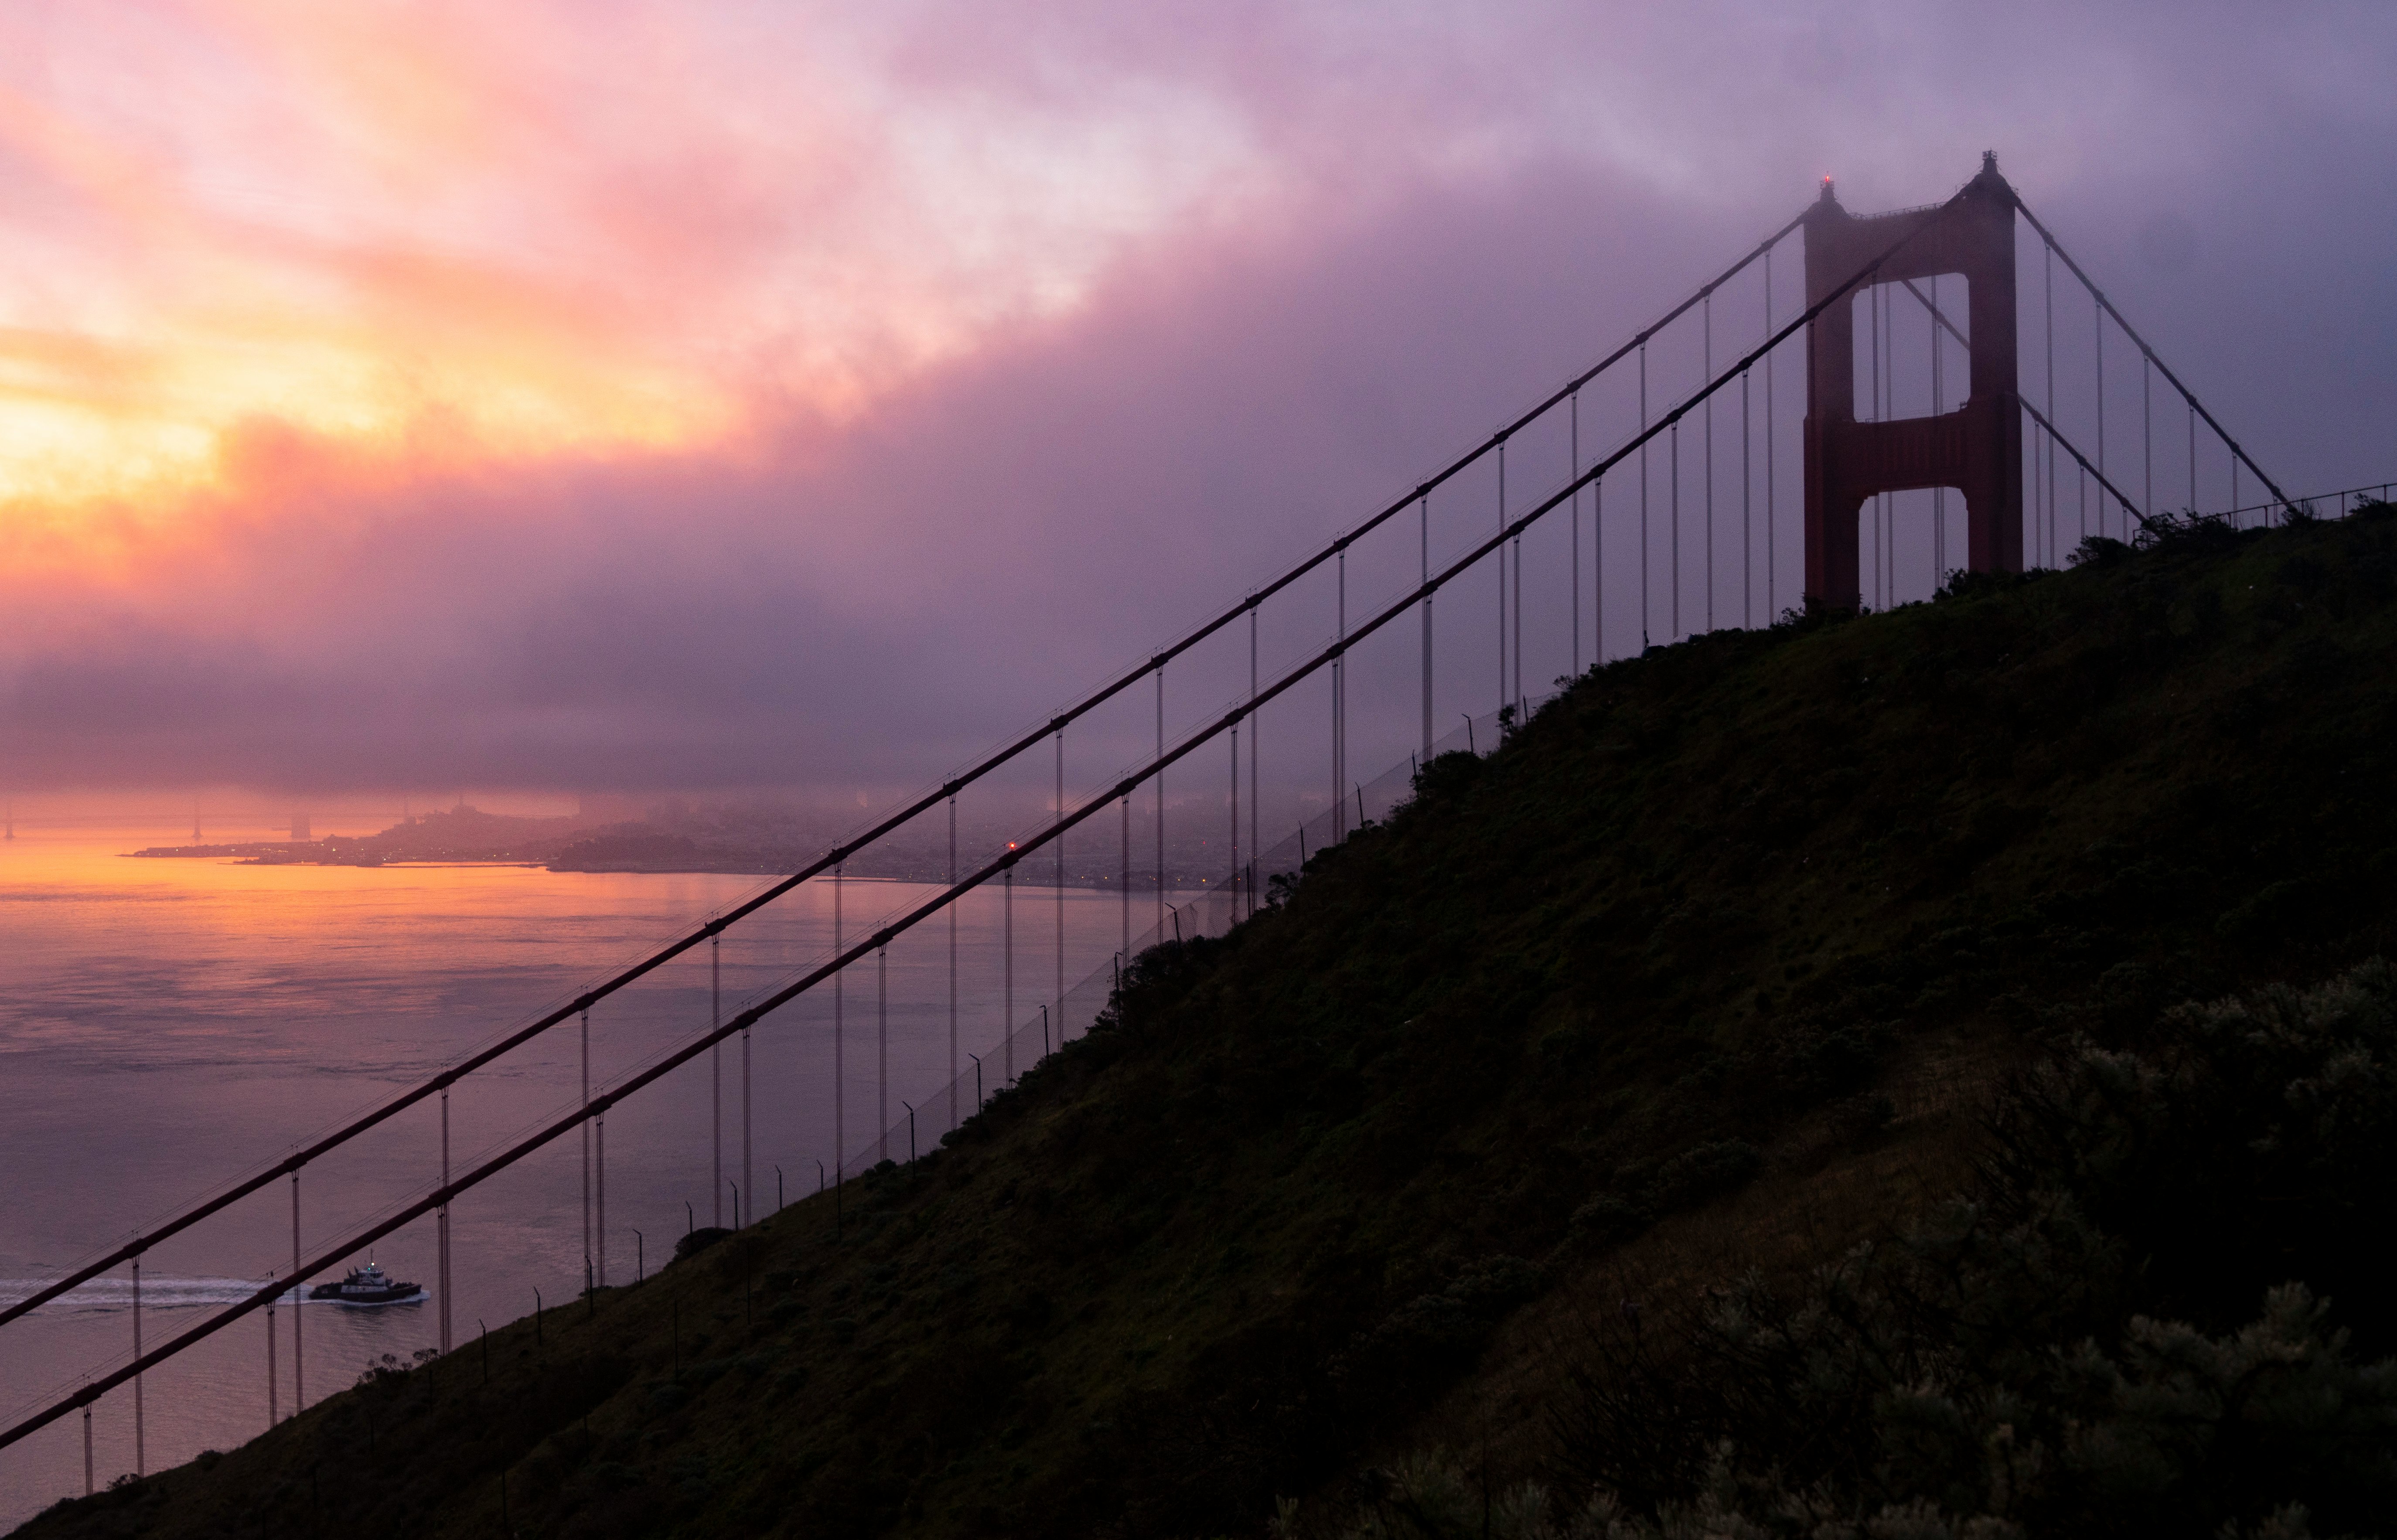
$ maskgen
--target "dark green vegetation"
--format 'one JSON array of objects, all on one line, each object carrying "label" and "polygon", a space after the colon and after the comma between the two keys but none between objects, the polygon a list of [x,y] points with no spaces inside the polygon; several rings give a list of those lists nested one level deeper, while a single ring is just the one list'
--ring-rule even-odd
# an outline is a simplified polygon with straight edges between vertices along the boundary
[{"label": "dark green vegetation", "polygon": [[375,1381],[221,1458],[51,1511],[30,1534],[495,1534],[501,1522],[538,1534],[1493,1534],[1696,1514],[1792,1534],[1922,1502],[1908,1534],[2001,1511],[2039,1533],[2263,1525],[2293,1500],[2328,1525],[2368,1529],[2388,1495],[2390,1291],[2364,1260],[2390,1195],[2388,987],[2369,972],[2312,1001],[2173,1010],[2397,954],[2397,515],[2385,510],[2250,536],[2200,526],[2140,552],[2099,545],[2069,573],[1964,583],[1933,605],[1686,643],[1586,677],[1489,759],[1436,761],[1413,805],[1315,862],[1288,903],[1222,942],[1162,948],[1142,960],[1108,1024],[1036,1070],[934,1158],[851,1185],[841,1224],[815,1199],[628,1289],[493,1335],[488,1388],[475,1352]]}]

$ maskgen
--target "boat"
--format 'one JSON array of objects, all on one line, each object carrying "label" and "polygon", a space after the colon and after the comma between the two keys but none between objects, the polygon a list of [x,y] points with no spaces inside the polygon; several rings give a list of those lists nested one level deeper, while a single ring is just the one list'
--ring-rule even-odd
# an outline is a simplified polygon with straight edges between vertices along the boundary
[{"label": "boat", "polygon": [[420,1303],[428,1296],[421,1285],[413,1281],[394,1280],[371,1260],[362,1267],[351,1270],[341,1282],[318,1284],[310,1291],[309,1299],[352,1306],[380,1306]]}]

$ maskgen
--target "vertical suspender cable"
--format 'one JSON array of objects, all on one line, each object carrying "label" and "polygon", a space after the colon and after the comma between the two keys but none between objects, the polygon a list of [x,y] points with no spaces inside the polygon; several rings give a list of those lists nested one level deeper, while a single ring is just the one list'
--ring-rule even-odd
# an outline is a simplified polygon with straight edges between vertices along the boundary
[{"label": "vertical suspender cable", "polygon": [[2142,354],[2143,455],[2144,475],[2143,502],[2150,513],[2154,512],[2152,394],[2151,389],[2152,363]]},{"label": "vertical suspender cable", "polygon": [[[1889,286],[1881,286],[1884,320],[1880,333],[1884,353],[1882,421],[1888,421],[1895,417],[1895,316],[1894,291]],[[1895,493],[1882,493],[1881,538],[1884,545],[1879,562],[1882,590],[1881,604],[1884,609],[1894,608],[1895,584],[1895,533],[1897,515]]]},{"label": "vertical suspender cable", "polygon": [[[718,1228],[722,1225],[722,1196],[724,1189],[722,1138],[721,1076],[721,1042],[710,1046],[712,1176],[712,1224]],[[711,984],[711,1031],[720,1024],[720,934],[710,937]]]},{"label": "vertical suspender cable", "polygon": [[1010,859],[1003,871],[1002,908],[1003,912],[1002,937],[1003,969],[1002,1031],[1003,1061],[1002,1088],[1011,1086],[1013,1082],[1012,1061],[1013,1015],[1012,886],[1013,860]]},{"label": "vertical suspender cable", "polygon": [[1131,896],[1130,891],[1132,863],[1131,850],[1130,794],[1128,790],[1120,799],[1121,825],[1121,870],[1119,879],[1119,902],[1121,932],[1118,957],[1122,966],[1129,966],[1132,957],[1130,944],[1131,931]]},{"label": "vertical suspender cable", "polygon": [[[1524,594],[1522,566],[1522,536],[1519,532],[1510,542],[1512,550],[1513,582],[1512,635],[1513,658],[1511,699],[1517,709],[1519,720],[1524,711],[1525,696],[1523,682],[1523,622]],[[1360,810],[1359,819],[1360,825],[1364,815]]]},{"label": "vertical suspender cable", "polygon": [[[1934,488],[1933,588],[1935,593],[1945,581],[1947,563],[1945,549],[1945,487]],[[1943,338],[1940,327],[1935,324],[1930,327],[1932,352],[1932,408],[1935,416],[1944,412],[1944,378]],[[1937,315],[1938,276],[1935,274],[1929,277],[1930,305],[1934,317]]]},{"label": "vertical suspender cable", "polygon": [[[1335,843],[1345,836],[1346,808],[1344,794],[1345,761],[1344,757],[1345,702],[1343,695],[1345,656],[1335,649],[1329,672],[1332,700],[1331,767],[1332,770],[1332,838]],[[1338,552],[1335,560],[1335,641],[1345,641],[1345,547]],[[1504,579],[1504,553],[1500,557],[1502,590]]]},{"label": "vertical suspender cable", "polygon": [[[580,1125],[582,1169],[582,1210],[583,1258],[587,1277],[593,1259],[593,1244],[591,1201],[590,1132],[586,1118]],[[588,1009],[580,1011],[581,1077],[581,1106],[586,1114],[590,1104],[589,1042]]]},{"label": "vertical suspender cable", "polygon": [[[958,1066],[957,971],[957,904],[947,905],[948,1057],[949,1115],[952,1131],[958,1126],[957,1093]],[[948,824],[946,881],[951,888],[957,884],[957,797],[953,790],[947,799]]]},{"label": "vertical suspender cable", "polygon": [[889,1159],[889,1113],[887,988],[887,944],[877,948],[877,1162]]},{"label": "vertical suspender cable", "polygon": [[2187,405],[2186,409],[2188,423],[2188,508],[2193,513],[2199,505],[2199,496],[2197,487],[2197,456],[2196,412],[2193,405]]},{"label": "vertical suspender cable", "polygon": [[[1430,754],[1434,734],[1433,635],[1433,596],[1428,590],[1428,499],[1426,493],[1419,505],[1419,537],[1423,581],[1426,590],[1421,605],[1421,670],[1422,754],[1427,759]],[[1252,609],[1252,697],[1255,686],[1255,656],[1253,645],[1253,613]],[[1252,777],[1252,814],[1255,789]],[[1252,754],[1256,753],[1252,740]]]},{"label": "vertical suspender cable", "polygon": [[[2086,465],[2080,464],[2076,457],[2076,482],[2079,528],[2082,539],[2085,541],[2089,535],[2088,519],[2088,477]],[[2100,533],[2103,529],[2103,511],[2101,499],[2100,515]]]},{"label": "vertical suspender cable", "polygon": [[[1571,620],[1572,675],[1577,677],[1582,671],[1582,634],[1579,597],[1579,576],[1581,557],[1579,512],[1579,493],[1575,491],[1569,511],[1570,540],[1569,561],[1569,597]],[[1578,391],[1569,398],[1569,481],[1578,481]]]},{"label": "vertical suspender cable", "polygon": [[1751,424],[1750,383],[1748,372],[1743,371],[1741,379],[1742,425],[1741,442],[1742,452],[1743,601],[1741,625],[1748,628],[1754,624],[1753,599],[1753,564]]},{"label": "vertical suspender cable", "polygon": [[[1507,668],[1507,583],[1506,553],[1503,546],[1493,551],[1497,577],[1498,705],[1502,709],[1508,703],[1510,693]],[[1503,536],[1506,524],[1506,443],[1502,439],[1496,449],[1497,501],[1497,528]],[[1336,829],[1343,803],[1343,789],[1336,782],[1333,790],[1334,820]]]},{"label": "vertical suspender cable", "polygon": [[1593,609],[1592,651],[1594,663],[1601,666],[1607,662],[1604,625],[1603,507],[1602,501],[1603,475],[1592,479]]},{"label": "vertical suspender cable", "polygon": [[[1876,284],[1864,289],[1868,316],[1869,388],[1870,416],[1876,422],[1882,420],[1883,387],[1881,374],[1881,311],[1880,286]],[[1871,498],[1873,561],[1870,590],[1875,607],[1881,606],[1881,560],[1883,493],[1875,492]]]},{"label": "vertical suspender cable", "polygon": [[1668,429],[1668,492],[1669,595],[1668,616],[1671,638],[1677,642],[1683,636],[1679,618],[1681,595],[1680,577],[1680,558],[1681,552],[1680,541],[1679,512],[1680,466],[1678,443],[1679,422],[1677,419]]},{"label": "vertical suspender cable", "polygon": [[[2093,288],[2093,335],[2095,364],[2096,427],[2096,470],[2103,476],[2107,468],[2107,451],[2105,420],[2105,389],[2103,372],[2103,307]],[[2099,534],[2105,534],[2105,505],[2102,496],[2099,501]]]},{"label": "vertical suspender cable", "polygon": [[[146,1459],[143,1375],[138,1371],[134,1376],[134,1412],[136,1470],[137,1478],[146,1475]],[[141,1259],[138,1253],[132,1260],[132,1302],[134,1358],[138,1364],[142,1356],[141,1300]]]},{"label": "vertical suspender cable", "polygon": [[1645,433],[1647,426],[1647,344],[1641,341],[1639,357],[1639,424],[1642,436],[1640,449],[1640,570],[1641,644],[1643,652],[1648,646],[1652,628],[1650,597],[1652,561],[1649,546],[1650,514],[1649,455]]},{"label": "vertical suspender cable", "polygon": [[[1716,582],[1714,491],[1713,488],[1714,454],[1712,433],[1713,396],[1709,394],[1703,405],[1703,444],[1706,461],[1703,487],[1706,526],[1705,560],[1707,592],[1705,609],[1706,626],[1710,633],[1715,627],[1715,589]],[[1711,292],[1707,293],[1702,303],[1702,381],[1711,381]]]},{"label": "vertical suspender cable", "polygon": [[[1775,461],[1774,357],[1769,351],[1763,361],[1766,368],[1765,390],[1767,427],[1766,435],[1766,529],[1768,601],[1767,621],[1770,624],[1777,616],[1777,571],[1775,537],[1776,488],[1774,475]],[[1771,256],[1769,248],[1764,257],[1765,336],[1769,339],[1773,336]]]},{"label": "vertical suspender cable", "polygon": [[292,1311],[294,1386],[294,1416],[305,1408],[301,1324],[297,1289],[303,1280],[301,1275],[302,1262],[300,1233],[300,1172],[294,1170],[290,1179],[294,1265],[292,1276],[295,1289],[294,1307]]},{"label": "vertical suspender cable", "polygon": [[608,1283],[608,1255],[605,1208],[605,1112],[601,1111],[593,1120],[595,1138],[596,1258],[596,1284],[604,1289]]},{"label": "vertical suspender cable", "polygon": [[[450,1206],[446,1197],[438,1212],[438,1231],[440,1252],[437,1285],[442,1293],[438,1318],[441,1352],[447,1355],[453,1346],[454,1315],[451,1296]],[[445,1087],[440,1095],[441,1145],[441,1182],[446,1193],[449,1181],[449,1091]]]},{"label": "vertical suspender cable", "polygon": [[[268,1426],[271,1429],[279,1420],[277,1403],[278,1386],[275,1360],[275,1334],[274,1318],[274,1302],[271,1297],[263,1312],[266,1324],[266,1357],[268,1404]],[[86,1436],[86,1457],[87,1495],[91,1484],[90,1407],[87,1403],[84,1410]],[[272,1282],[274,1275],[271,1269],[268,1279]]]},{"label": "vertical suspender cable", "polygon": [[[2045,333],[2045,409],[2050,422],[2055,421],[2055,331],[2053,309],[2053,249],[2042,246],[2044,292],[2042,312]],[[2059,565],[2056,531],[2057,506],[2055,449],[2050,444],[2047,456],[2047,493],[2048,542],[2051,562]]]},{"label": "vertical suspender cable", "polygon": [[[1229,790],[1230,859],[1227,871],[1229,889],[1227,924],[1237,923],[1240,917],[1239,904],[1241,864],[1240,859],[1239,774],[1239,724],[1236,721],[1231,728],[1229,737]],[[1062,1036],[1064,1017],[1060,1007],[1060,1031]]]},{"label": "vertical suspender cable", "polygon": [[1055,850],[1054,940],[1055,1009],[1061,1043],[1064,1029],[1065,980],[1065,840],[1064,831],[1064,728],[1061,720],[1055,742],[1055,820],[1059,829],[1052,842]]},{"label": "vertical suspender cable", "polygon": [[[1163,937],[1165,917],[1165,815],[1163,769],[1161,762],[1155,777],[1156,814],[1155,846],[1156,850],[1156,902],[1158,931],[1160,941]],[[1163,662],[1158,660],[1156,670],[1156,728],[1157,759],[1162,761],[1164,747],[1164,687]]]},{"label": "vertical suspender cable", "polygon": [[[744,1024],[740,1037],[742,1173],[741,1192],[749,1194],[749,1212],[754,1215],[756,1189],[753,1178],[753,1158],[752,1027]],[[736,1228],[741,1225],[743,1217],[740,1199],[736,1194],[733,1218]]]},{"label": "vertical suspender cable", "polygon": [[1258,652],[1258,605],[1253,599],[1250,605],[1251,683],[1249,721],[1251,792],[1250,808],[1251,835],[1249,879],[1247,885],[1247,900],[1250,913],[1254,914],[1257,898],[1257,876],[1255,865],[1262,853],[1258,832],[1260,825],[1259,743],[1262,729],[1257,715],[1257,698],[1259,688]]},{"label": "vertical suspender cable", "polygon": [[[837,1185],[841,1179],[849,1157],[845,1140],[845,1003],[842,970],[835,970],[832,981],[834,988],[833,1078],[835,1122],[835,1177]],[[843,898],[845,862],[835,864],[833,887],[833,952],[837,958],[843,950]]]}]

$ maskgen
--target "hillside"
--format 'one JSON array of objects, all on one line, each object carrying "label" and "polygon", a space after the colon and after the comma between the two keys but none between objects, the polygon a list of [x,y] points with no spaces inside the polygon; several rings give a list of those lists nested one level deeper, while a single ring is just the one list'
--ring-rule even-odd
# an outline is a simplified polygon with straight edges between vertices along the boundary
[{"label": "hillside", "polygon": [[[2388,1211],[2387,976],[2366,971],[2298,1005],[2176,1006],[2333,978],[2397,949],[2397,508],[2342,522],[2246,534],[2199,526],[2142,552],[2097,542],[2069,572],[1960,583],[1935,604],[1702,638],[1588,674],[1489,757],[1435,760],[1412,805],[1314,861],[1287,900],[1223,941],[1161,948],[1141,959],[1107,1022],[998,1098],[939,1155],[794,1207],[635,1287],[492,1335],[490,1384],[473,1355],[387,1374],[237,1450],[41,1515],[27,1536],[502,1533],[532,1535],[1149,1535],[1545,1533],[1598,1494],[1624,1518],[1706,1504],[1798,1533],[1790,1493],[1854,1513],[1916,1498],[1959,1514],[1989,1505],[1997,1428],[2030,1446],[2043,1402],[1990,1344],[2093,1341],[2086,1390],[2140,1319],[2163,1311],[2204,1341],[2256,1323],[2269,1288],[2303,1280],[2328,1306],[2281,1294],[2256,1355],[2397,1352],[2364,1217]],[[2353,1091],[2348,1132],[2305,1143],[2272,1120],[2281,1074]],[[2296,1493],[2232,1484],[2187,1508],[2192,1533],[2262,1521]],[[2030,1328],[1981,1307],[2007,1279],[2036,1294],[2065,1275],[2093,1281]],[[1888,1349],[1837,1409],[1815,1403],[1803,1365],[1869,1359]],[[2154,1470],[2267,1459],[2270,1440],[2141,1455]],[[2317,1504],[2389,1493],[2362,1455]],[[1920,1437],[1885,1420],[1898,1384],[1924,1387]],[[2023,1466],[2004,1495],[2064,1489]],[[1855,1322],[1835,1346],[1801,1321]],[[2041,1262],[1991,1264],[1969,1239]],[[2304,1030],[2247,1030],[2276,1009]]]}]

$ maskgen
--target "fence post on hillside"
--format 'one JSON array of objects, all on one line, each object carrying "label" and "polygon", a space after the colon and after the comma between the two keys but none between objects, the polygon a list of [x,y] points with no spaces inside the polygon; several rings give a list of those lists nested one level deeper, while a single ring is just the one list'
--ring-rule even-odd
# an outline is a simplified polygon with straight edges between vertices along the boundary
[{"label": "fence post on hillside", "polygon": [[916,1110],[913,1105],[902,1098],[902,1105],[907,1111],[909,1134],[909,1161],[912,1170],[917,1159],[916,1123]]}]

